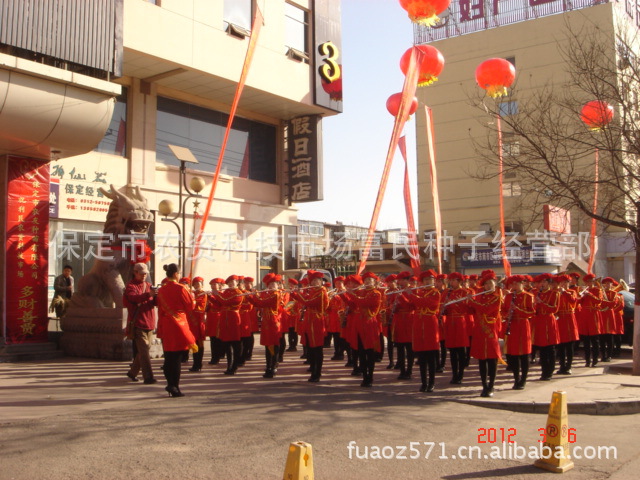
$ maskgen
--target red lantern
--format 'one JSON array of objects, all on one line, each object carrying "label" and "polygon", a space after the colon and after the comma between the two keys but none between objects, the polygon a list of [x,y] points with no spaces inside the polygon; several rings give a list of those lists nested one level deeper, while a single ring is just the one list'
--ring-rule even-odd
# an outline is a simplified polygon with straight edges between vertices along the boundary
[{"label": "red lantern", "polygon": [[[386,103],[386,107],[390,114],[397,117],[400,107],[402,93],[396,93],[389,97]],[[413,97],[410,107],[409,111],[409,115],[415,113],[418,107],[418,99],[415,97]]]},{"label": "red lantern", "polygon": [[614,108],[606,102],[602,101],[594,100],[585,104],[582,109],[580,115],[581,120],[585,123],[587,127],[593,130],[599,130],[603,128],[612,121],[614,114]]},{"label": "red lantern", "polygon": [[326,81],[325,79],[321,77],[321,84],[324,91],[329,94],[331,100],[336,101],[342,101],[343,97],[342,84],[343,69],[342,65],[339,65],[340,71],[340,77],[337,79],[331,82]]},{"label": "red lantern", "polygon": [[444,65],[444,58],[440,51],[434,47],[429,45],[421,45],[407,49],[401,58],[400,63],[401,70],[406,76],[413,48],[417,48],[424,54],[423,59],[419,67],[419,71],[418,86],[420,87],[429,85],[436,81],[438,76],[442,72]]},{"label": "red lantern", "polygon": [[511,86],[515,78],[515,67],[507,60],[500,58],[492,58],[481,63],[477,68],[475,73],[477,82],[480,87],[486,90],[488,95],[494,98],[507,95],[507,88]]},{"label": "red lantern", "polygon": [[407,11],[412,22],[422,24],[428,26],[433,26],[440,20],[437,16],[448,8],[451,0],[400,0],[401,7]]}]

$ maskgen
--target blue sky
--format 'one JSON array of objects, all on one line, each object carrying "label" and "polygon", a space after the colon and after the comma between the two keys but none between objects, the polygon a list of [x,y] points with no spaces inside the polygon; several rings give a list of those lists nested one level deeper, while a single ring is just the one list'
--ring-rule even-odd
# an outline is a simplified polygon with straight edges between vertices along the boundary
[{"label": "blue sky", "polygon": [[[380,182],[393,125],[393,117],[387,112],[385,104],[389,96],[402,90],[404,77],[399,68],[400,57],[413,43],[413,28],[405,10],[400,7],[398,0],[342,0],[342,38],[343,92],[344,97],[343,114],[323,119],[324,201],[299,205],[299,219],[324,221],[330,223],[338,221],[352,225],[368,226]],[[397,150],[378,223],[378,229],[406,227],[403,194],[404,163],[400,154]],[[417,222],[415,122],[412,118],[405,128],[415,218]]]}]

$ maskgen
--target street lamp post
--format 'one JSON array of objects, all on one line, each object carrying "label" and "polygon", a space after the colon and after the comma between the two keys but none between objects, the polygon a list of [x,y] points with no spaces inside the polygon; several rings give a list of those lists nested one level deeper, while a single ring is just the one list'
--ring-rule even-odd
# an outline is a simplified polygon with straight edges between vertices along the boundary
[{"label": "street lamp post", "polygon": [[[198,215],[198,210],[199,202],[197,199],[201,197],[199,194],[205,187],[205,181],[200,177],[196,176],[192,177],[188,186],[186,178],[186,163],[199,163],[193,154],[188,148],[168,145],[171,150],[180,161],[179,185],[178,198],[178,211],[174,213],[174,204],[169,200],[163,200],[159,203],[158,208],[159,213],[165,217],[160,220],[172,223],[178,229],[178,246],[180,258],[180,263],[182,266],[182,276],[186,277],[186,244],[184,236],[186,235],[186,202],[195,197],[194,204],[194,222]],[[176,221],[181,218],[181,227]]]}]

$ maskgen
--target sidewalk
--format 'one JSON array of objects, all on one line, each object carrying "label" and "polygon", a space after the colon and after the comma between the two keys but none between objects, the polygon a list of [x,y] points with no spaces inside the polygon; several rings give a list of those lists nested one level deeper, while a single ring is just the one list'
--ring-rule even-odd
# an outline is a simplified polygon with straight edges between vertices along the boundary
[{"label": "sidewalk", "polygon": [[[371,395],[407,396],[407,403],[436,403],[453,401],[490,408],[531,413],[546,413],[553,392],[559,390],[567,392],[570,413],[601,415],[631,414],[640,412],[640,377],[631,376],[631,362],[628,351],[624,357],[594,368],[575,366],[571,376],[556,376],[550,381],[539,381],[539,366],[532,365],[526,390],[512,391],[512,375],[499,365],[494,398],[479,397],[481,389],[477,363],[473,362],[466,371],[463,385],[449,385],[450,373],[437,374],[436,390],[431,394],[418,392],[420,384],[417,365],[414,370],[412,380],[397,380],[398,371],[386,370],[387,359],[376,365],[373,388],[366,392]],[[144,385],[140,382],[131,382],[125,375],[129,363],[66,357],[58,360],[18,363],[0,363],[0,421],[38,418],[69,413],[70,407],[75,412],[127,408],[133,405],[163,400],[166,395],[161,369],[162,360],[153,360],[153,369],[159,381],[157,385]],[[322,380],[317,384],[307,383],[307,368],[299,358],[300,352],[287,352],[276,378],[268,380],[262,378],[264,366],[263,349],[256,345],[253,359],[234,376],[222,375],[226,365],[211,366],[206,364],[201,373],[187,372],[188,366],[183,366],[181,388],[188,396],[212,396],[222,394],[250,395],[260,393],[267,384],[285,389],[289,385],[312,392],[318,389],[336,389],[361,393],[360,378],[351,376],[343,361],[330,361],[332,350],[326,349]],[[578,358],[575,364],[582,365],[582,360]],[[205,352],[205,363],[210,355]]]}]

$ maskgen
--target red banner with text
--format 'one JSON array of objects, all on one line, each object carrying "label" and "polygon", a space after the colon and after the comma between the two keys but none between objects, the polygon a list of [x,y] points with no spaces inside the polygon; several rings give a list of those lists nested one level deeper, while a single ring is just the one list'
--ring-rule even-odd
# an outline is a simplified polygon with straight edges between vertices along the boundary
[{"label": "red banner with text", "polygon": [[7,187],[6,246],[6,343],[30,343],[47,341],[48,314],[47,309],[49,198],[49,165],[32,159],[16,157],[8,157]]}]

